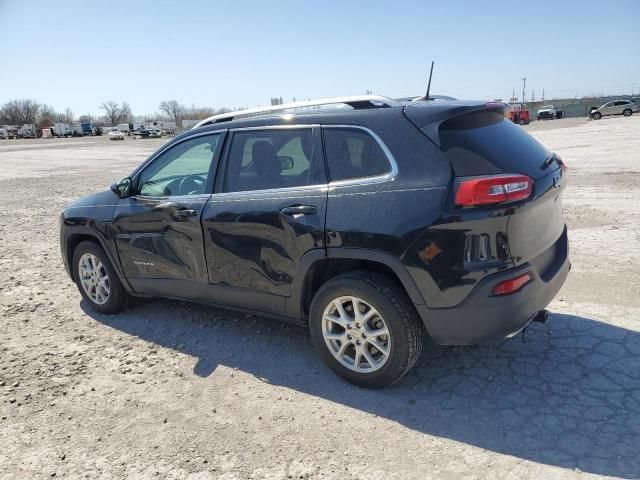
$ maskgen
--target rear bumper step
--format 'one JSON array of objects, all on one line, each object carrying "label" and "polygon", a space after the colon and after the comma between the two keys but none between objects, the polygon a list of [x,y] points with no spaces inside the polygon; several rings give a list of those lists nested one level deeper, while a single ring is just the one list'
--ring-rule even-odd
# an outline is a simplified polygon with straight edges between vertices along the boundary
[{"label": "rear bumper step", "polygon": [[[491,275],[479,282],[463,302],[454,307],[432,309],[423,305],[415,305],[431,338],[438,344],[454,345],[475,344],[502,339],[520,331],[532,322],[544,323],[548,317],[547,306],[556,295],[566,280],[570,267],[567,245],[565,245],[554,248],[556,255],[551,261],[543,262],[541,271],[537,268],[535,262],[525,264],[519,267]],[[530,273],[533,279],[519,290],[513,293],[499,296],[492,295],[492,288],[502,281],[524,273]],[[567,238],[564,234],[560,240],[567,243]]]}]

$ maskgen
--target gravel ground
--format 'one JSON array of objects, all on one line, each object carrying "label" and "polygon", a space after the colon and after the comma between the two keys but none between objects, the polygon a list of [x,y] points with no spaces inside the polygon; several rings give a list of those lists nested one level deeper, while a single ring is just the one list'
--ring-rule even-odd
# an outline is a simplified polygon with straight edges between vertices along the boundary
[{"label": "gravel ground", "polygon": [[125,173],[163,143],[157,140],[110,142],[105,138],[15,141],[0,141],[0,312],[4,328],[0,338],[0,478],[186,478],[191,479],[300,478],[304,479],[591,478],[597,476],[640,477],[640,267],[640,116],[576,122],[537,122],[527,129],[563,157],[569,168],[570,182],[565,199],[573,268],[567,283],[550,307],[552,314],[547,324],[529,327],[524,337],[479,347],[428,347],[421,363],[399,386],[381,391],[361,390],[340,380],[319,363],[304,330],[261,318],[180,302],[161,300],[139,301],[123,315],[104,316],[89,311],[63,269],[58,248],[58,214],[70,199],[101,189]]}]

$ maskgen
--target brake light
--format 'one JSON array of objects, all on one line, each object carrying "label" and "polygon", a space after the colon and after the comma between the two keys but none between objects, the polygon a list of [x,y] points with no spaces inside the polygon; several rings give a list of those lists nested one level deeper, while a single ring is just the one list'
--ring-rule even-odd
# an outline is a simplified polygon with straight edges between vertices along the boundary
[{"label": "brake light", "polygon": [[504,281],[496,285],[492,290],[492,295],[504,295],[516,292],[532,280],[531,273],[527,273],[509,280]]},{"label": "brake light", "polygon": [[533,182],[531,178],[525,175],[500,175],[498,176],[469,178],[461,181],[457,188],[455,196],[455,203],[459,206],[473,206],[486,205],[510,202],[521,200],[528,198],[532,192]]}]

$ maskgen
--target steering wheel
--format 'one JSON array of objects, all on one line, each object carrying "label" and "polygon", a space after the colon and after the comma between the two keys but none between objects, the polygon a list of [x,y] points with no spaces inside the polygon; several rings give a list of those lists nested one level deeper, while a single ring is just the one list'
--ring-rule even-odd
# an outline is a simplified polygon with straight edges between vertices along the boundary
[{"label": "steering wheel", "polygon": [[203,193],[206,181],[205,179],[198,175],[188,175],[181,179],[178,185],[178,190],[181,195],[191,195]]}]

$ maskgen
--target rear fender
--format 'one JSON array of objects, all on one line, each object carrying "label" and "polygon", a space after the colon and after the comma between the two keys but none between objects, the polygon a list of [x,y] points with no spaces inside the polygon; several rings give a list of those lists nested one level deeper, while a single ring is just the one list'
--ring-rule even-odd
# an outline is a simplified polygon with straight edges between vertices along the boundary
[{"label": "rear fender", "polygon": [[416,305],[424,305],[425,302],[413,279],[402,262],[391,254],[375,250],[352,248],[329,248],[313,250],[304,255],[298,265],[292,287],[292,295],[286,299],[286,314],[291,317],[300,318],[304,315],[303,304],[308,275],[317,264],[328,259],[364,260],[381,264],[391,269],[400,281],[411,301]]}]

